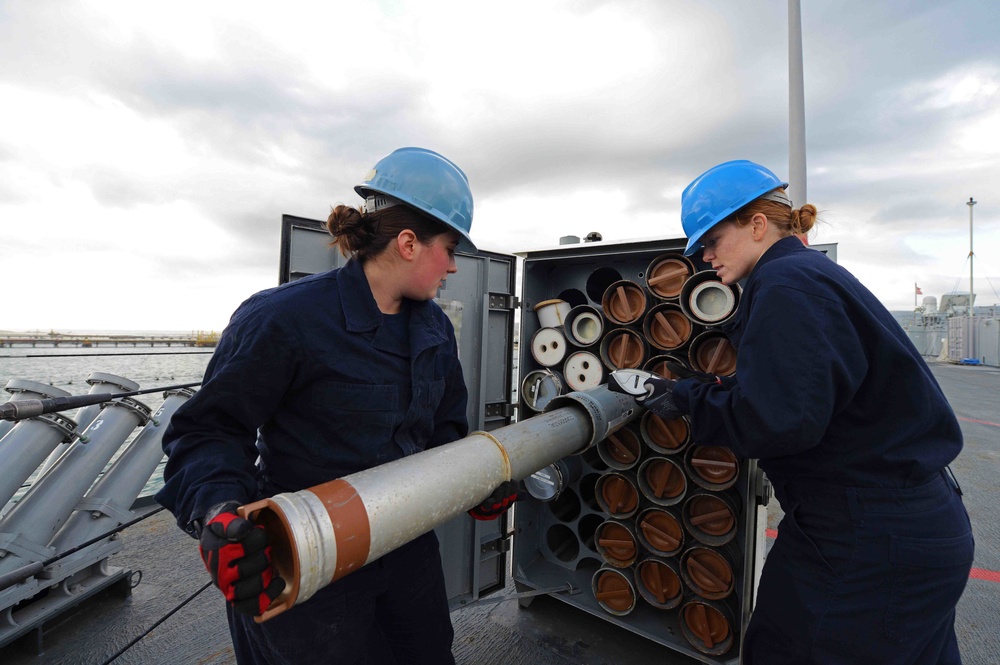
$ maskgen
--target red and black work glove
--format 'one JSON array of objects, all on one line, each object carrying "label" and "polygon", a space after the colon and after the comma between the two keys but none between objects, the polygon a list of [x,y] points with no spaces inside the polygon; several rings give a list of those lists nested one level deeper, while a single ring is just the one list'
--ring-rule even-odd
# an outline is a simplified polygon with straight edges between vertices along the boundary
[{"label": "red and black work glove", "polygon": [[505,512],[518,500],[525,497],[525,493],[519,490],[519,484],[515,481],[505,481],[498,486],[490,496],[485,499],[480,505],[470,509],[468,513],[477,520],[494,520]]},{"label": "red and black work glove", "polygon": [[237,515],[238,502],[230,501],[213,506],[204,517],[204,525],[201,532],[199,551],[214,584],[221,590],[236,612],[253,616],[262,615],[285,587],[285,581],[275,573],[270,561],[271,549],[268,545],[266,530]]},{"label": "red and black work glove", "polygon": [[691,369],[682,364],[672,361],[668,361],[665,366],[676,376],[681,379],[693,378],[703,383],[713,383],[720,384],[722,383],[719,377],[713,374]]}]

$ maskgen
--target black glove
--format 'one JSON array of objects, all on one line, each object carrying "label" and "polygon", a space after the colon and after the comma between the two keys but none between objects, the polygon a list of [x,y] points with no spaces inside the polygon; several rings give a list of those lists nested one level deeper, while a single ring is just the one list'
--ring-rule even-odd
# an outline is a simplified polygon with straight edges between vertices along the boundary
[{"label": "black glove", "polygon": [[267,534],[263,527],[257,526],[235,513],[240,503],[229,501],[213,506],[204,517],[204,526],[201,532],[199,551],[214,583],[238,613],[254,616],[263,614],[285,587],[285,581],[275,573],[270,561],[271,549],[267,543]]},{"label": "black glove", "polygon": [[659,417],[665,420],[672,420],[683,416],[682,412],[678,410],[673,399],[673,391],[676,381],[669,379],[665,379],[653,373],[632,369],[612,371],[609,376],[608,387],[610,391],[631,395],[639,405],[645,407]]},{"label": "black glove", "polygon": [[525,493],[519,490],[519,484],[515,481],[505,481],[498,486],[491,495],[479,505],[467,511],[474,519],[487,521],[496,519],[505,512],[518,500],[524,498]]},{"label": "black glove", "polygon": [[718,376],[705,372],[690,369],[684,365],[671,361],[667,361],[666,366],[672,373],[681,379],[693,378],[703,383],[714,383],[721,384],[721,380]]}]

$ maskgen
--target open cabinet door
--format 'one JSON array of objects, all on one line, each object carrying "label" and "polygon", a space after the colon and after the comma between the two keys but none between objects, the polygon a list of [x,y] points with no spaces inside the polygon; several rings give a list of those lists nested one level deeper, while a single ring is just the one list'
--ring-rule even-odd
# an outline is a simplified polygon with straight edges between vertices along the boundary
[{"label": "open cabinet door", "polygon": [[[469,392],[468,418],[471,431],[493,429],[512,423],[512,381],[514,314],[517,304],[514,296],[516,263],[515,256],[480,251],[474,254],[458,253],[456,257],[458,272],[449,278],[435,300],[449,316],[455,326],[465,381]],[[454,609],[505,586],[511,538],[506,516],[493,522],[481,522],[464,515],[437,528],[450,607]],[[336,248],[329,248],[330,237],[323,222],[284,214],[281,228],[279,284],[342,266],[346,261]]]}]

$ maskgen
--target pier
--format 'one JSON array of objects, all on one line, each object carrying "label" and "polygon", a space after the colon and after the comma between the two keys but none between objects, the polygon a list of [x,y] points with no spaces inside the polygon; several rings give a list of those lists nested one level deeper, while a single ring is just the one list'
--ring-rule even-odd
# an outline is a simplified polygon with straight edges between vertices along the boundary
[{"label": "pier", "polygon": [[31,347],[80,347],[85,348],[106,347],[173,346],[196,347],[215,347],[218,341],[219,334],[215,332],[194,331],[188,334],[172,334],[168,335],[148,334],[78,334],[50,332],[46,333],[34,332],[0,332],[0,348]]}]

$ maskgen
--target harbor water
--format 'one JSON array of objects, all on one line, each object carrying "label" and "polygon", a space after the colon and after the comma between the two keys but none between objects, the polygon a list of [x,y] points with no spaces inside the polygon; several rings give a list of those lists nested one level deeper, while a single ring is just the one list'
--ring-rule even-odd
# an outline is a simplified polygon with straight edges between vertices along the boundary
[{"label": "harbor water", "polygon": [[[38,348],[16,346],[0,349],[0,387],[6,386],[10,379],[28,380],[50,385],[76,395],[88,394],[91,387],[86,380],[93,371],[116,375],[138,383],[141,390],[201,381],[206,367],[212,356],[212,349],[180,347],[114,347],[86,348],[72,347]],[[162,486],[162,461],[139,496],[151,496]],[[163,404],[163,393],[154,392],[134,397],[155,412]],[[0,402],[6,401],[10,395],[5,390],[0,395]],[[73,419],[77,410],[70,410],[63,414]],[[138,427],[132,436],[140,432]]]}]

